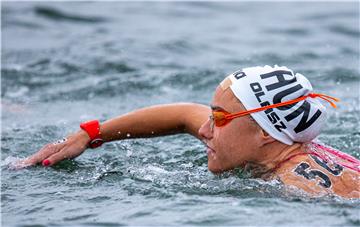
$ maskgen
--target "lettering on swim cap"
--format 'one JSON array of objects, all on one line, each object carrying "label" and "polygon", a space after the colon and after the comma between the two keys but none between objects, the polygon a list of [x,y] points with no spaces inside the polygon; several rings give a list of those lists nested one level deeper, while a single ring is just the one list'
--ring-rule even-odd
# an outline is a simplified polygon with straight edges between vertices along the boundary
[{"label": "lettering on swim cap", "polygon": [[[229,77],[232,83],[223,81],[222,86],[223,89],[230,88],[236,97],[244,106],[248,110],[254,109],[280,103],[298,98],[307,95],[313,91],[310,81],[300,73],[296,73],[284,66],[280,67],[276,65],[274,67],[268,66],[260,66],[245,68],[232,73]],[[276,107],[253,113],[251,115],[263,129],[269,133],[274,138],[286,144],[290,145],[294,142],[308,142],[315,138],[320,133],[321,129],[325,122],[326,112],[326,108],[317,100],[311,97],[309,98],[289,105]]]},{"label": "lettering on swim cap", "polygon": [[[285,116],[285,120],[288,122],[291,121],[301,115],[302,116],[297,126],[293,129],[296,134],[303,131],[310,127],[320,116],[323,113],[318,109],[309,119],[311,106],[307,100],[304,100],[302,104],[299,108],[295,110],[291,113]],[[296,78],[291,71],[282,70],[278,70],[272,72],[260,75],[260,77],[262,80],[274,77],[278,80],[276,82],[266,86],[267,91],[271,91],[297,82]],[[300,84],[296,84],[295,86],[291,87],[279,92],[273,96],[273,102],[274,104],[282,102],[282,100],[284,97],[296,92],[297,91],[303,89],[303,86]],[[291,108],[297,104],[292,104],[287,106],[281,107],[276,108],[282,110],[286,110]],[[285,79],[284,75],[288,75],[292,77],[291,79],[287,80]]]},{"label": "lettering on swim cap", "polygon": [[233,76],[237,79],[241,79],[241,78],[246,76],[246,74],[242,71],[240,70],[235,72],[234,71]]},{"label": "lettering on swim cap", "polygon": [[[273,108],[271,108],[264,111],[267,117],[273,126],[280,132],[282,132],[282,129],[287,129],[286,125],[280,119],[276,112],[273,111]],[[262,107],[270,105],[271,104],[267,101],[262,101],[260,97],[266,94],[263,92],[263,88],[261,87],[260,83],[256,82],[253,83],[251,83],[250,86],[255,95],[257,99],[257,100],[261,106]]]},{"label": "lettering on swim cap", "polygon": [[221,87],[223,91],[224,91],[229,88],[232,84],[232,82],[230,78],[228,77],[226,77],[220,84]]},{"label": "lettering on swim cap", "polygon": [[227,77],[220,83],[220,85],[223,91],[224,90],[225,90],[229,88],[232,84],[231,78],[229,77],[234,77],[238,80],[246,76],[246,75],[242,70],[238,70]]}]

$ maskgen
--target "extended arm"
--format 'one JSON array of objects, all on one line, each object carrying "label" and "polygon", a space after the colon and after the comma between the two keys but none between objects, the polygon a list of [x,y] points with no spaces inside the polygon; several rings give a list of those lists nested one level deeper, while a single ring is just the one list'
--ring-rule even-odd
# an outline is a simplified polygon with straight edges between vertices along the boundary
[{"label": "extended arm", "polygon": [[209,115],[210,109],[206,106],[198,104],[188,103],[179,103],[177,104],[159,105],[140,109],[104,122],[100,128],[102,140],[109,141],[133,138],[142,138],[160,136],[181,133],[188,133],[198,138],[198,131],[200,127],[206,120]]},{"label": "extended arm", "polygon": [[[201,126],[206,120],[210,113],[209,107],[203,105],[191,103],[176,103],[178,104],[159,105],[141,109],[125,114],[102,123],[100,127],[101,137],[106,142],[117,140],[133,138],[142,138],[169,135],[179,133],[188,133],[200,139],[198,131]],[[46,144],[43,148],[33,155],[21,162],[21,166],[28,166],[43,162],[43,165],[52,165],[62,160],[76,157],[85,151],[90,139],[85,131],[81,130],[67,137],[67,141],[56,144]]]}]

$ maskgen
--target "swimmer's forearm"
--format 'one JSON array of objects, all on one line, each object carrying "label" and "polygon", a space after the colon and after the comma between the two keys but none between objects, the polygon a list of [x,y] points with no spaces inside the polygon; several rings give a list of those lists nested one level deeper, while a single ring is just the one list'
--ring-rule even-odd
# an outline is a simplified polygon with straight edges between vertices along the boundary
[{"label": "swimmer's forearm", "polygon": [[207,119],[209,112],[209,108],[203,105],[191,103],[177,103],[175,104],[161,105],[153,106],[141,109],[125,114],[102,123],[100,128],[101,136],[106,142],[132,138],[144,138],[183,133],[188,133],[198,137],[198,130],[203,122]]}]

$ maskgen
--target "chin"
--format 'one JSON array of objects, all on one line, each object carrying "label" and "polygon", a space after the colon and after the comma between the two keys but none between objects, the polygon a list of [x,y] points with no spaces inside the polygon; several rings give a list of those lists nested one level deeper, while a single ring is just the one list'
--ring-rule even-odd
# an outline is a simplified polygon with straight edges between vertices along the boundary
[{"label": "chin", "polygon": [[212,172],[214,174],[219,174],[224,172],[225,170],[221,168],[220,167],[213,164],[209,162],[208,163],[208,170]]}]

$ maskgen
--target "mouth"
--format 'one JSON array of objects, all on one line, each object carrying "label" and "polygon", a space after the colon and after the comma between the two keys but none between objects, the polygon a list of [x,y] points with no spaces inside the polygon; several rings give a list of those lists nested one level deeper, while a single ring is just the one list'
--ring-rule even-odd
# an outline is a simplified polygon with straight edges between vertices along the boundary
[{"label": "mouth", "polygon": [[208,156],[209,155],[213,155],[217,152],[215,150],[204,141],[203,142],[206,147],[206,150],[205,150]]},{"label": "mouth", "polygon": [[209,147],[207,147],[206,151],[207,155],[213,155],[211,156],[215,155],[216,152],[211,148]]},{"label": "mouth", "polygon": [[201,142],[206,146],[206,150],[204,151],[207,153],[208,157],[209,155],[213,156],[217,153],[216,152],[210,145],[209,146],[206,140],[202,140]]},{"label": "mouth", "polygon": [[211,146],[206,145],[206,152],[209,153],[216,153],[216,151],[210,147]]}]

